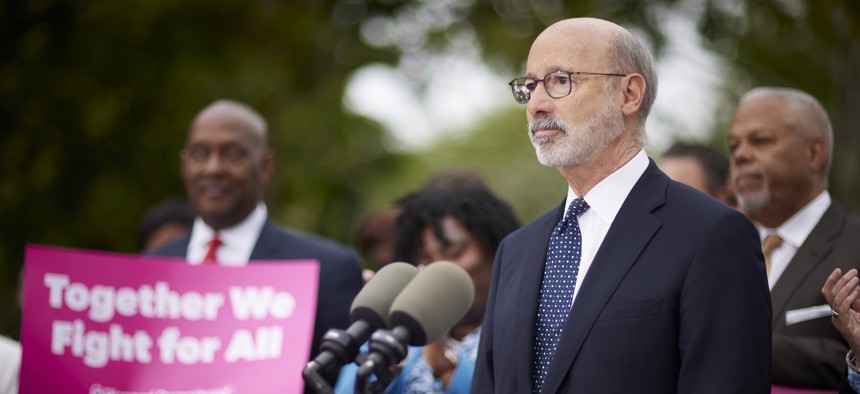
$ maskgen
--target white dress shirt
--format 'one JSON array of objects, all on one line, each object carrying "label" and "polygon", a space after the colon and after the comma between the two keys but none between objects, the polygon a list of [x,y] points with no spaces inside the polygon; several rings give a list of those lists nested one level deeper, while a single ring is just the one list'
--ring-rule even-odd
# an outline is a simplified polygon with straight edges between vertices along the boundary
[{"label": "white dress shirt", "polygon": [[[223,244],[216,250],[216,259],[219,265],[226,266],[245,266],[249,260],[267,218],[267,209],[264,203],[260,203],[245,220],[232,227],[218,231],[218,235]],[[194,222],[186,255],[189,264],[196,265],[201,264],[209,248],[209,243],[212,239],[215,231],[198,216]]]},{"label": "white dress shirt", "polygon": [[787,220],[778,228],[769,228],[759,225],[759,232],[762,242],[768,234],[777,233],[783,240],[782,244],[773,250],[770,257],[771,266],[768,278],[769,287],[772,291],[775,284],[787,267],[799,248],[820,220],[831,204],[831,196],[826,189]]},{"label": "white dress shirt", "polygon": [[18,393],[19,379],[22,351],[20,343],[5,337],[0,336],[0,394],[13,394]]},{"label": "white dress shirt", "polygon": [[[579,271],[571,303],[575,299],[578,293],[597,252],[617,214],[633,187],[648,167],[649,161],[644,150],[640,150],[630,161],[594,186],[583,198],[590,207],[578,219],[582,240],[582,246]],[[569,186],[565,206],[565,215],[570,204],[574,199],[579,198]]]}]

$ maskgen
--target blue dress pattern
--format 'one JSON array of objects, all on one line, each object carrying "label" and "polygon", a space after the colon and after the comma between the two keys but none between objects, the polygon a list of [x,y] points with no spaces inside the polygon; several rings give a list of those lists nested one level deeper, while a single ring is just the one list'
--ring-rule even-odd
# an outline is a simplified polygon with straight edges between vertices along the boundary
[{"label": "blue dress pattern", "polygon": [[[446,339],[448,347],[457,359],[457,365],[448,388],[444,388],[441,380],[435,379],[431,369],[423,356],[422,347],[410,347],[403,368],[384,392],[386,394],[418,393],[423,394],[441,393],[448,394],[466,394],[470,392],[481,331],[480,327],[464,337],[462,341],[457,341],[450,338]],[[351,363],[341,368],[338,380],[334,390],[335,394],[353,394],[356,380],[357,364]]]}]

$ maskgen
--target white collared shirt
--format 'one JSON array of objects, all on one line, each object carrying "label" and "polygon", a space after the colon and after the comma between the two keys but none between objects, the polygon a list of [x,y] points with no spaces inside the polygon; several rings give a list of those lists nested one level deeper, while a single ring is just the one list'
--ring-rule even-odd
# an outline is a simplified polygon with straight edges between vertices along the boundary
[{"label": "white collared shirt", "polygon": [[[222,244],[216,251],[216,259],[221,266],[245,266],[249,260],[268,215],[266,205],[261,202],[248,216],[245,220],[233,227],[217,231]],[[215,231],[198,216],[194,222],[191,232],[186,258],[190,265],[200,265],[206,254]]]},{"label": "white collared shirt", "polygon": [[[571,303],[578,293],[597,252],[617,214],[633,187],[648,167],[649,161],[644,150],[640,150],[630,161],[594,186],[583,198],[591,207],[578,218],[582,241],[582,246],[579,271]],[[565,206],[565,216],[571,202],[578,197],[569,186]]]},{"label": "white collared shirt", "polygon": [[771,264],[768,280],[771,291],[775,284],[785,270],[797,251],[812,231],[831,204],[831,195],[825,190],[816,197],[776,229],[759,226],[759,232],[762,242],[768,234],[777,233],[783,240],[782,244],[772,251],[770,259]]}]

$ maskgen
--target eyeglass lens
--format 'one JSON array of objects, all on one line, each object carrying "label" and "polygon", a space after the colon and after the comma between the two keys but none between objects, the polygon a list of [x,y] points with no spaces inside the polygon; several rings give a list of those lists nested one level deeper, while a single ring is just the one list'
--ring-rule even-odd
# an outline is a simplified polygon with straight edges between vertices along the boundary
[{"label": "eyeglass lens", "polygon": [[571,83],[569,74],[565,72],[555,72],[546,75],[543,79],[528,78],[524,77],[515,79],[511,84],[513,94],[516,101],[521,104],[525,104],[529,102],[531,93],[537,88],[538,82],[543,82],[548,94],[554,98],[560,98],[566,96],[571,93]]}]

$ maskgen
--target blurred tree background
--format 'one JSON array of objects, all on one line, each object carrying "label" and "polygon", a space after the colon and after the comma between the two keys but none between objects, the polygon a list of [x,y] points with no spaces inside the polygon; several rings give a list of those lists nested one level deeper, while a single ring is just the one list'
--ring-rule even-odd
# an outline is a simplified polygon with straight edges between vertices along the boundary
[{"label": "blurred tree background", "polygon": [[[143,211],[167,197],[184,195],[178,169],[187,125],[199,109],[217,98],[234,98],[257,108],[268,120],[279,165],[267,199],[271,213],[281,224],[348,242],[360,218],[421,186],[441,169],[464,168],[482,175],[490,187],[512,205],[524,224],[562,200],[565,185],[555,171],[538,165],[526,136],[523,109],[512,104],[501,108],[469,128],[451,133],[417,149],[403,150],[379,122],[346,110],[343,98],[352,75],[366,65],[382,63],[399,68],[418,92],[428,89],[426,60],[473,39],[484,61],[494,69],[512,76],[520,73],[532,39],[547,25],[570,16],[596,16],[632,27],[651,45],[658,59],[667,40],[666,15],[672,13],[694,21],[706,47],[727,64],[713,123],[701,126],[712,133],[705,139],[724,150],[725,130],[738,95],[757,85],[791,86],[813,93],[830,111],[837,140],[831,185],[832,194],[855,212],[860,208],[860,119],[855,114],[860,97],[860,3],[856,0],[660,0],[563,1],[559,0],[363,0],[139,1],[5,0],[0,11],[0,318],[0,334],[17,337],[19,317],[14,295],[26,243],[137,253],[137,225]],[[508,95],[507,85],[487,87]],[[470,91],[451,91],[450,95],[469,95]],[[700,93],[691,85],[690,97]]]}]

